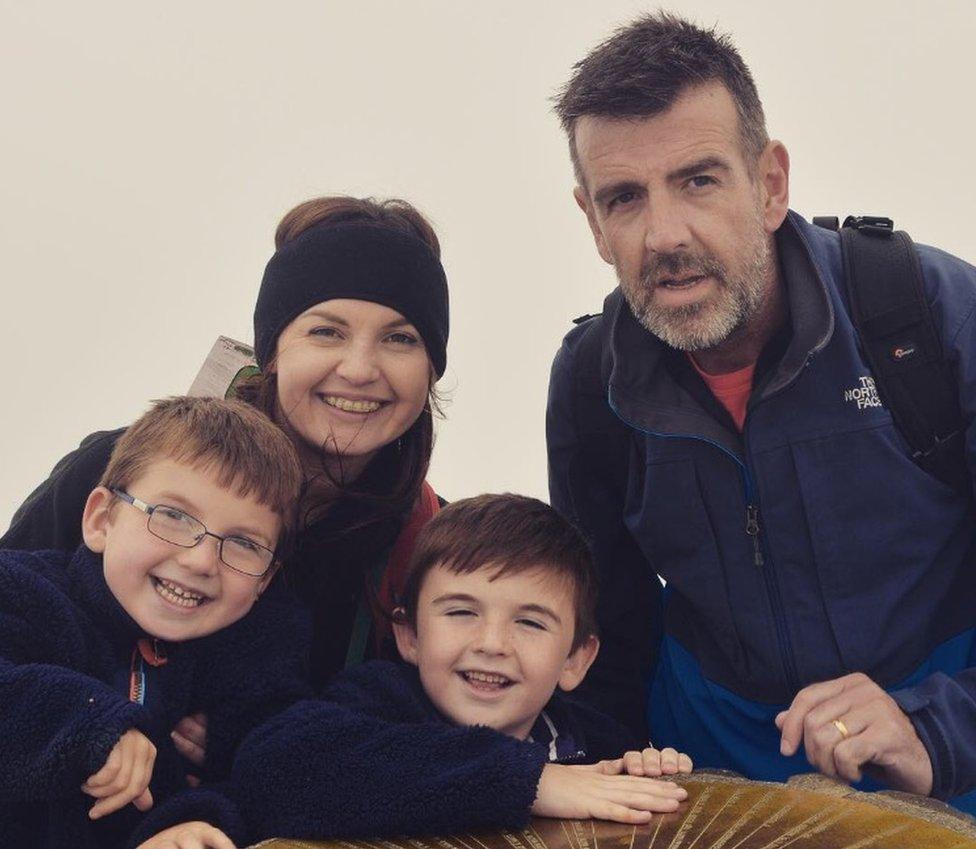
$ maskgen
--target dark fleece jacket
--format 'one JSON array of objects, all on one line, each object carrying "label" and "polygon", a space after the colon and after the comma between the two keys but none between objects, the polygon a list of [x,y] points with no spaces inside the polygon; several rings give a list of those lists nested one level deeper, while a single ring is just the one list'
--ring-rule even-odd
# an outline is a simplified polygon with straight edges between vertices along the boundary
[{"label": "dark fleece jacket", "polygon": [[540,719],[532,733],[533,742],[518,740],[483,726],[463,727],[450,725],[425,695],[415,667],[384,661],[362,663],[335,678],[319,699],[300,702],[250,735],[240,748],[233,770],[233,792],[255,838],[278,837],[317,838],[446,833],[485,827],[519,828],[527,823],[543,767],[549,761],[584,763],[615,757],[642,744],[615,721],[557,694],[544,710],[558,733],[553,747],[547,724]]},{"label": "dark fleece jacket", "polygon": [[[82,547],[76,553],[0,551],[0,732],[4,749],[0,762],[0,829],[4,845],[80,849],[133,845],[164,827],[189,819],[208,820],[238,841],[244,836],[239,816],[223,795],[209,791],[181,795],[179,805],[166,807],[165,799],[185,787],[184,768],[168,736],[178,719],[198,709],[208,715],[207,778],[225,778],[237,746],[246,733],[294,701],[310,694],[305,667],[310,628],[303,608],[276,599],[272,605],[259,600],[250,614],[227,629],[203,639],[164,646],[168,661],[160,667],[146,666],[145,701],[141,705],[128,699],[129,670],[135,644],[145,635],[114,598],[104,581],[101,558]],[[150,786],[156,805],[146,816],[131,805],[93,824],[86,815],[95,800],[79,791],[82,783],[102,766],[120,736],[134,727],[151,739],[158,751]]]}]

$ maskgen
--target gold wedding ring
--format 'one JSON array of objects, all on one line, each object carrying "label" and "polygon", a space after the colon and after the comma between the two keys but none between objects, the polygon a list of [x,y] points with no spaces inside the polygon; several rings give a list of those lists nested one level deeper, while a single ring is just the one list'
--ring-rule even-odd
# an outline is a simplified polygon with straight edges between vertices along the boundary
[{"label": "gold wedding ring", "polygon": [[849,737],[850,733],[847,727],[843,721],[840,718],[832,720],[832,723],[837,730],[841,735],[845,739]]}]

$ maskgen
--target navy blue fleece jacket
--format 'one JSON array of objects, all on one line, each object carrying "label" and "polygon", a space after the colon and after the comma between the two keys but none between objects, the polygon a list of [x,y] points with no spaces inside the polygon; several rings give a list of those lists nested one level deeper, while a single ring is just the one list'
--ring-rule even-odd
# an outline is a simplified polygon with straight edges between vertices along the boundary
[{"label": "navy blue fleece jacket", "polygon": [[486,827],[521,827],[527,823],[543,767],[547,762],[586,763],[614,757],[643,745],[614,720],[555,695],[532,730],[532,742],[515,739],[486,727],[455,727],[440,715],[424,692],[415,667],[384,661],[362,663],[335,678],[319,699],[300,702],[250,735],[241,746],[233,771],[233,791],[255,837],[317,838],[442,833]]},{"label": "navy blue fleece jacket", "polygon": [[[290,703],[311,694],[304,668],[310,629],[302,607],[286,605],[280,597],[273,603],[257,602],[250,615],[217,634],[187,643],[159,646],[168,658],[164,666],[147,666],[144,704],[128,700],[130,664],[137,641],[145,636],[114,598],[104,581],[101,558],[82,547],[76,553],[0,551],[0,733],[4,750],[0,762],[0,829],[4,845],[80,849],[133,845],[167,826],[190,819],[203,819],[226,831],[234,839],[243,840],[242,824],[233,806],[222,795],[206,790],[182,794],[169,806],[165,800],[185,787],[184,768],[168,736],[178,719],[198,709],[208,715],[207,777],[216,780],[226,776],[237,745],[247,732]],[[158,749],[150,788],[157,805],[144,816],[131,805],[92,824],[86,813],[95,801],[80,791],[80,784],[102,766],[119,737],[131,728],[143,732]]]}]

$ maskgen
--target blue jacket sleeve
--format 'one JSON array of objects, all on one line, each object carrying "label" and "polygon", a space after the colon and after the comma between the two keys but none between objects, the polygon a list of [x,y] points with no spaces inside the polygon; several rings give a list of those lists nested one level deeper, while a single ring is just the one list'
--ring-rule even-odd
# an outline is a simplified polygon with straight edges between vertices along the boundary
[{"label": "blue jacket sleeve", "polygon": [[935,798],[947,800],[968,792],[976,786],[976,689],[976,669],[971,668],[954,677],[939,673],[930,676],[916,687],[891,694],[908,715],[931,758],[933,769],[933,786],[931,794]]},{"label": "blue jacket sleeve", "polygon": [[[917,685],[891,694],[912,722],[931,759],[934,779],[932,797],[950,799],[976,788],[976,668],[970,667],[952,676],[940,672],[928,677]],[[966,423],[966,459],[971,474],[976,480],[976,267],[926,246],[917,246],[933,315],[944,340],[944,354],[957,372],[961,410]]]},{"label": "blue jacket sleeve", "polygon": [[325,838],[449,832],[487,827],[522,827],[527,823],[547,754],[541,746],[511,738],[485,727],[455,727],[433,717],[405,689],[393,663],[363,664],[327,691],[327,700],[301,702],[251,735],[242,747],[235,765],[233,779],[238,802],[255,837]]},{"label": "blue jacket sleeve", "polygon": [[196,705],[207,715],[206,776],[208,780],[222,780],[228,776],[237,747],[248,733],[295,702],[313,696],[308,669],[308,656],[311,639],[311,620],[308,612],[286,588],[273,584],[243,619],[207,639],[198,668]]},{"label": "blue jacket sleeve", "polygon": [[646,684],[650,678],[662,632],[661,585],[655,571],[623,524],[624,496],[632,439],[610,412],[606,397],[579,377],[581,368],[599,369],[599,356],[586,356],[586,364],[578,363],[582,346],[592,342],[583,336],[596,331],[592,321],[571,331],[555,359],[551,372],[546,422],[550,500],[553,507],[575,524],[588,539],[600,574],[597,613],[602,648],[576,696],[625,724],[639,739],[647,739],[646,716]]},{"label": "blue jacket sleeve", "polygon": [[0,762],[0,796],[9,801],[41,801],[77,791],[80,784],[103,765],[110,751],[125,730],[139,726],[144,717],[141,709],[100,681],[70,668],[79,665],[86,641],[66,596],[27,569],[21,569],[0,557],[0,728],[5,746]]}]

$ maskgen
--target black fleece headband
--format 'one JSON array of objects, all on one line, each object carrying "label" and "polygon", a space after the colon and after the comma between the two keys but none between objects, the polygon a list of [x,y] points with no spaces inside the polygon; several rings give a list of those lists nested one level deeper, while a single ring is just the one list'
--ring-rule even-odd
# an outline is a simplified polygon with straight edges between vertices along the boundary
[{"label": "black fleece headband", "polygon": [[442,376],[446,366],[446,349],[449,327],[447,282],[441,262],[419,237],[366,222],[313,226],[277,250],[266,266],[254,313],[255,353],[258,365],[264,370],[274,355],[278,336],[291,321],[307,309],[323,301],[341,298],[365,300],[387,306],[401,313],[419,332],[438,378]]}]

